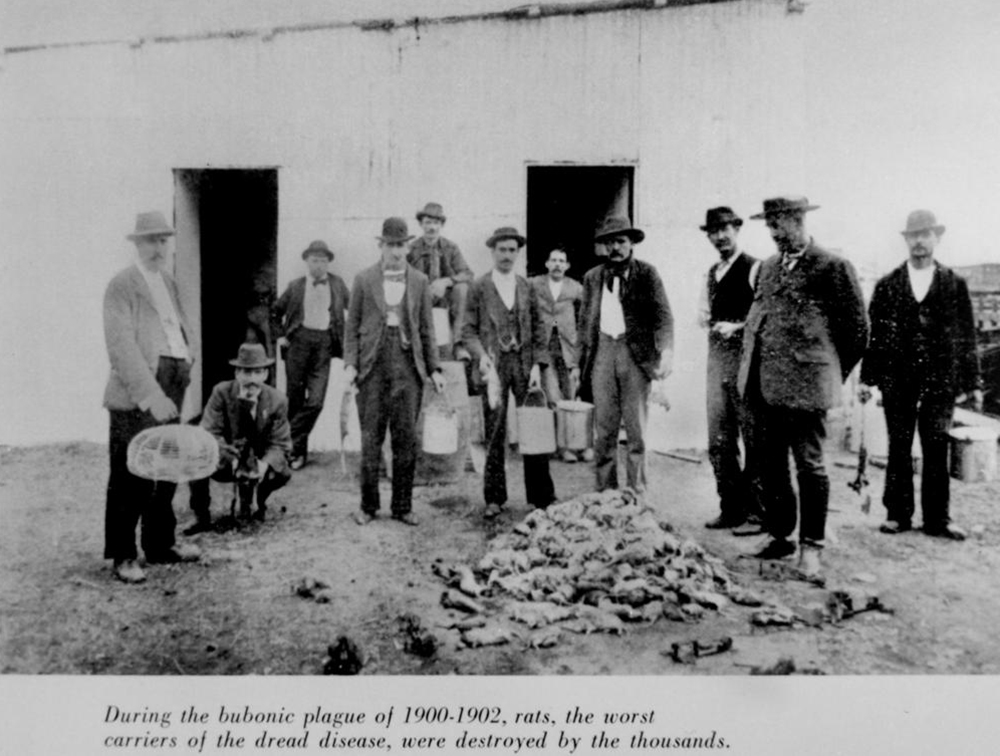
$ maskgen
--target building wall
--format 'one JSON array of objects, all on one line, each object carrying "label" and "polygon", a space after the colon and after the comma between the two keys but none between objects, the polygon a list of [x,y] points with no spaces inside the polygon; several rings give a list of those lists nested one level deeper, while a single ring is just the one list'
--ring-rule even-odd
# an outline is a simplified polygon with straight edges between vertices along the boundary
[{"label": "building wall", "polygon": [[[867,139],[857,122],[866,104],[851,99],[851,87],[864,76],[856,67],[832,65],[841,54],[823,32],[826,24],[846,24],[829,2],[818,1],[804,14],[786,14],[783,1],[751,1],[516,20],[484,19],[372,32],[355,27],[233,38],[70,47],[4,55],[0,77],[0,173],[0,342],[3,354],[0,363],[0,444],[106,438],[106,416],[99,403],[108,368],[101,332],[101,298],[109,277],[132,259],[126,235],[138,210],[174,207],[173,168],[279,166],[278,288],[301,273],[300,251],[311,239],[325,238],[338,253],[334,268],[348,280],[378,257],[373,237],[388,214],[409,218],[426,200],[442,201],[450,217],[444,233],[462,246],[477,273],[490,267],[484,240],[499,224],[525,225],[526,165],[564,162],[636,165],[635,217],[648,236],[636,253],[659,266],[678,324],[676,370],[668,385],[674,410],[655,416],[654,446],[704,446],[704,336],[694,326],[698,287],[715,254],[698,229],[707,206],[726,203],[749,215],[769,193],[823,188],[845,200],[857,186],[833,165],[847,157],[816,150],[840,125],[830,121],[831,102],[817,92],[836,93],[836,113],[853,118],[852,139]],[[850,202],[817,221],[818,237],[833,244],[848,238]],[[337,447],[337,402],[342,387],[334,380],[316,442]],[[759,224],[747,224],[743,235],[752,252],[767,256],[773,247]],[[874,49],[892,36],[892,28],[877,27],[865,44]],[[859,0],[840,3],[858,18],[876,13]]]}]

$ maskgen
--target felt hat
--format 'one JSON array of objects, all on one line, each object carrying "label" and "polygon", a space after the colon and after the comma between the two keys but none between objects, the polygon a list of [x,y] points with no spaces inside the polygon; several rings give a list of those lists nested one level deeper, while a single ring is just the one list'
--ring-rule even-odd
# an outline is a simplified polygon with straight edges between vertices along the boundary
[{"label": "felt hat", "polygon": [[151,211],[137,214],[135,228],[134,232],[125,237],[131,240],[135,240],[139,238],[155,236],[173,236],[175,233],[174,229],[167,223],[163,214],[158,211]]},{"label": "felt hat", "polygon": [[237,358],[229,361],[229,364],[237,368],[252,369],[261,369],[266,368],[274,364],[275,359],[267,357],[263,344],[255,343],[245,343],[240,346],[238,353]]},{"label": "felt hat", "polygon": [[934,230],[936,234],[940,235],[944,233],[945,229],[944,225],[938,223],[935,214],[928,210],[915,210],[908,215],[906,227],[901,233],[904,235],[917,233],[926,230]]},{"label": "felt hat", "polygon": [[526,238],[518,233],[517,229],[513,227],[501,227],[496,229],[486,242],[487,246],[492,248],[500,241],[508,239],[512,239],[516,241],[519,248],[525,246],[526,242]]},{"label": "felt hat", "polygon": [[819,206],[811,205],[805,196],[788,195],[765,199],[763,202],[763,212],[752,215],[750,219],[763,219],[774,216],[793,213],[804,213],[813,210],[818,209]]},{"label": "felt hat", "polygon": [[645,237],[644,232],[639,229],[634,227],[629,219],[624,217],[612,217],[605,220],[602,226],[595,235],[595,242],[601,243],[605,240],[615,236],[624,235],[628,237],[633,243],[640,243]]},{"label": "felt hat", "polygon": [[390,217],[385,220],[383,224],[381,236],[376,237],[380,242],[391,243],[406,242],[412,240],[415,236],[409,235],[406,221],[399,217]]},{"label": "felt hat", "polygon": [[441,204],[433,202],[428,202],[423,209],[417,212],[416,219],[420,222],[426,217],[434,218],[440,220],[442,223],[446,221],[446,217]]},{"label": "felt hat", "polygon": [[313,254],[325,254],[331,262],[334,258],[334,253],[329,248],[325,242],[321,240],[317,240],[310,243],[307,248],[301,254],[303,261]]},{"label": "felt hat", "polygon": [[743,221],[730,207],[724,206],[707,209],[705,223],[699,228],[706,232],[725,227],[727,225],[732,225],[738,228],[743,225]]}]

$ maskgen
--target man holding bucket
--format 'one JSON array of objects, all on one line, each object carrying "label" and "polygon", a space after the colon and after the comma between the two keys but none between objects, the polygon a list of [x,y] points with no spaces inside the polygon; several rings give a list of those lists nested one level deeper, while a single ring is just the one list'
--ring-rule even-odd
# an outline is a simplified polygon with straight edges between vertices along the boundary
[{"label": "man holding bucket", "polygon": [[[566,250],[559,246],[550,251],[546,262],[547,274],[534,277],[530,281],[536,295],[542,327],[547,339],[548,363],[543,372],[543,381],[548,400],[558,406],[561,401],[574,399],[578,393],[580,375],[577,321],[582,301],[583,286],[565,274],[570,267]],[[565,446],[565,439],[559,439],[561,459],[567,462],[577,462],[577,451],[580,451],[585,461],[593,460],[593,450],[589,448],[573,450]]]},{"label": "man holding bucket", "polygon": [[380,505],[378,486],[383,444],[387,427],[392,438],[392,518],[409,525],[419,524],[412,512],[412,494],[417,448],[416,426],[425,380],[432,379],[436,392],[443,392],[445,383],[438,362],[432,312],[431,290],[427,277],[406,263],[407,243],[412,239],[403,218],[394,217],[384,220],[381,236],[377,237],[381,261],[360,273],[354,280],[347,320],[344,363],[347,381],[358,385],[357,401],[362,439],[361,484],[361,510],[354,518],[359,525],[366,525],[376,518]]},{"label": "man holding bucket", "polygon": [[584,295],[581,319],[583,350],[583,390],[594,400],[596,428],[595,447],[597,490],[618,488],[618,433],[623,422],[627,438],[626,474],[628,486],[639,493],[645,490],[644,442],[650,389],[653,380],[665,378],[671,371],[673,352],[673,319],[662,281],[655,267],[648,263],[634,259],[632,246],[644,240],[644,233],[625,218],[609,218],[596,235],[595,242],[608,248],[606,262],[591,269],[584,278]]},{"label": "man holding bucket", "polygon": [[983,396],[972,308],[966,281],[932,258],[945,229],[930,211],[918,210],[911,212],[902,234],[910,252],[908,261],[877,282],[870,305],[871,339],[863,360],[859,398],[864,404],[871,396],[869,385],[881,389],[889,439],[889,452],[883,501],[887,511],[887,521],[880,526],[881,533],[896,534],[910,530],[914,506],[912,448],[915,425],[919,430],[923,454],[921,494],[924,533],[951,540],[965,540],[965,531],[950,522],[949,509],[948,435],[955,403],[964,401],[971,393],[977,411],[981,411]]},{"label": "man holding bucket", "polygon": [[[491,250],[494,263],[493,271],[474,281],[470,289],[461,343],[475,361],[485,381],[494,372],[500,394],[497,406],[488,408],[486,421],[487,455],[484,478],[485,518],[492,519],[499,515],[507,499],[505,459],[508,394],[513,392],[516,405],[522,408],[530,391],[541,393],[541,369],[547,362],[546,341],[538,311],[537,295],[526,279],[514,273],[514,264],[526,240],[513,227],[501,227],[485,242]],[[530,429],[520,428],[521,444],[527,503],[542,509],[556,500],[549,468],[549,455],[554,449],[554,421],[551,427],[553,447],[544,453],[526,453],[528,443],[534,440]]]}]

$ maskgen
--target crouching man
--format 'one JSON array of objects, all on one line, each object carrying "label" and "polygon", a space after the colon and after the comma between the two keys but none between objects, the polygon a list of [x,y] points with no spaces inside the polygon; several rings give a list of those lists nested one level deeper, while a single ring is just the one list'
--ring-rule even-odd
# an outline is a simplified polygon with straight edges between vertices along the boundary
[{"label": "crouching man", "polygon": [[[229,362],[235,369],[235,379],[216,384],[204,411],[201,426],[216,438],[220,447],[220,466],[212,478],[219,481],[236,483],[240,517],[248,519],[265,520],[268,496],[287,483],[291,475],[288,456],[292,448],[287,399],[280,391],[266,384],[269,368],[275,361],[267,356],[262,344],[245,343],[240,347],[237,358]],[[203,503],[195,512],[204,530],[210,522],[208,502],[208,479],[192,484],[192,499],[199,498]],[[255,493],[257,510],[251,510]],[[235,514],[237,498],[231,503]]]}]

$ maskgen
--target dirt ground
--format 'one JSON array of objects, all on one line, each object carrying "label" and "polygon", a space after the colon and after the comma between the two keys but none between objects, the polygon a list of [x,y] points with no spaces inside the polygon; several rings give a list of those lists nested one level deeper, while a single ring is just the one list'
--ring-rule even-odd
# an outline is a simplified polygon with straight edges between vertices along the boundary
[{"label": "dirt ground", "polygon": [[[510,528],[527,514],[517,457],[507,462],[512,500],[500,520],[488,526],[481,517],[481,478],[470,472],[459,484],[417,488],[414,509],[422,522],[415,529],[385,518],[361,529],[350,519],[358,504],[355,456],[348,456],[346,475],[338,454],[319,455],[272,499],[268,522],[192,538],[207,554],[202,564],[149,567],[147,583],[129,587],[113,580],[108,562],[101,560],[106,447],[84,443],[27,448],[0,447],[0,666],[4,673],[155,674],[318,674],[330,643],[343,633],[357,642],[367,660],[362,674],[747,674],[750,667],[791,656],[799,667],[815,667],[829,674],[1000,673],[1000,582],[1000,484],[953,483],[953,518],[975,533],[963,544],[932,539],[917,532],[887,537],[876,532],[884,513],[878,501],[884,471],[871,469],[875,501],[869,515],[861,513],[859,497],[847,487],[855,457],[830,449],[832,492],[826,590],[800,581],[761,576],[759,562],[741,556],[758,542],[702,527],[717,512],[710,466],[650,453],[647,503],[678,530],[721,558],[744,585],[795,610],[824,600],[828,589],[843,587],[874,592],[895,614],[867,612],[835,624],[761,629],[750,625],[751,608],[732,605],[699,621],[632,624],[624,635],[566,633],[555,648],[527,650],[517,639],[505,646],[463,650],[456,633],[436,627],[450,615],[439,603],[444,583],[430,570],[434,559],[476,566],[491,537]],[[444,642],[436,657],[426,661],[404,651],[396,617],[413,613]],[[663,653],[675,642],[732,636],[733,650],[680,665]],[[552,470],[560,500],[588,491],[593,481],[589,465],[553,462]],[[295,596],[291,586],[307,576],[330,584],[330,603],[320,603]],[[174,500],[180,529],[191,521],[185,486]],[[228,509],[228,490],[213,483],[213,516]]]}]

